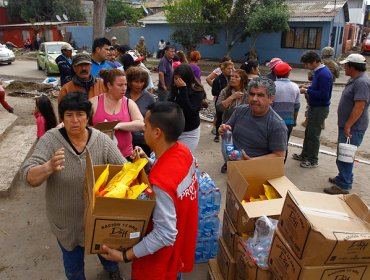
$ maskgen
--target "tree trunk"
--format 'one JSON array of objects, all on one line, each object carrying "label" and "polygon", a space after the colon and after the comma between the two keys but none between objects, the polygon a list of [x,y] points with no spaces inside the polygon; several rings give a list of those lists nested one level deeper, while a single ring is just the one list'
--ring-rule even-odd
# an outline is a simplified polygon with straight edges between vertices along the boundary
[{"label": "tree trunk", "polygon": [[105,25],[106,16],[107,8],[107,4],[108,0],[94,0],[94,4],[93,25],[93,39],[99,38],[100,37],[104,37]]},{"label": "tree trunk", "polygon": [[253,35],[252,37],[252,41],[249,52],[249,59],[257,59],[258,57],[256,50],[256,43],[258,35],[257,33],[257,35]]}]

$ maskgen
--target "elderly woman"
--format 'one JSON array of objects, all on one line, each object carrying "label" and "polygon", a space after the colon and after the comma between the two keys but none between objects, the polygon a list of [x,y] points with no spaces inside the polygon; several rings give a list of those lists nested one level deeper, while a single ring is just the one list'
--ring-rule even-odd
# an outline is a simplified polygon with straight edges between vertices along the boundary
[{"label": "elderly woman", "polygon": [[[39,140],[33,153],[24,164],[21,169],[21,173],[25,182],[32,187],[37,187],[46,181],[46,210],[51,229],[56,238],[63,255],[65,273],[68,279],[85,279],[84,270],[84,202],[83,195],[86,154],[86,150],[89,150],[93,164],[123,164],[125,160],[111,139],[106,135],[92,128],[87,127],[88,121],[91,111],[91,104],[82,93],[70,93],[64,97],[59,105],[59,115],[64,124],[64,128],[55,128],[50,130]],[[120,273],[117,263],[107,261],[99,256],[100,261],[112,279],[120,279]]]},{"label": "elderly woman", "polygon": [[196,148],[199,142],[200,136],[200,120],[199,113],[205,93],[203,86],[200,83],[195,77],[189,65],[185,64],[182,64],[174,70],[173,78],[170,101],[177,103],[182,108],[185,118],[185,125],[184,132],[179,136],[179,141],[184,143],[190,150],[194,154]]},{"label": "elderly woman", "polygon": [[[147,87],[149,79],[148,74],[146,71],[138,67],[131,67],[126,71],[126,75],[128,84],[128,88],[126,92],[126,97],[134,101],[137,105],[143,117],[147,111],[149,106],[155,103],[155,100],[152,94],[149,93],[145,88]],[[134,147],[139,146],[143,149],[145,153],[149,155],[151,150],[147,144],[145,143],[143,131],[137,131],[132,133],[133,140],[132,141]]]},{"label": "elderly woman", "polygon": [[117,69],[110,69],[108,70],[104,69],[99,72],[99,76],[103,77],[105,87],[108,89],[107,92],[95,97],[91,98],[93,113],[93,119],[92,121],[94,125],[101,122],[118,120],[119,122],[114,129],[115,130],[114,137],[121,152],[124,157],[129,160],[133,151],[132,140],[132,136],[131,132],[143,130],[144,124],[143,117],[136,103],[125,96],[127,87],[127,82],[125,73]]}]

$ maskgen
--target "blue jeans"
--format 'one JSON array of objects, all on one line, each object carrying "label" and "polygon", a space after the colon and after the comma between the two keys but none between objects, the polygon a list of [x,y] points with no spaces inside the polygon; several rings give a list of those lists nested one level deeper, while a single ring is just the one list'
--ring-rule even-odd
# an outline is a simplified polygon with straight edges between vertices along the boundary
[{"label": "blue jeans", "polygon": [[[350,163],[339,161],[337,158],[336,163],[339,172],[337,176],[335,177],[336,185],[341,188],[346,190],[350,190],[352,188],[353,178],[353,169],[354,163]],[[352,128],[351,132],[352,134],[352,138],[350,139],[350,143],[358,147],[361,143],[363,139],[365,132],[365,130],[353,130]],[[339,148],[339,143],[346,143],[347,139],[344,134],[344,129],[342,128],[338,128],[338,146]]]},{"label": "blue jeans", "polygon": [[[85,280],[84,265],[84,252],[85,248],[80,246],[75,247],[72,251],[67,251],[58,240],[58,244],[61,249],[63,257],[64,267],[66,276],[68,280]],[[120,270],[118,264],[119,263],[106,260],[98,254],[100,261],[104,268],[108,272],[112,272]]]}]

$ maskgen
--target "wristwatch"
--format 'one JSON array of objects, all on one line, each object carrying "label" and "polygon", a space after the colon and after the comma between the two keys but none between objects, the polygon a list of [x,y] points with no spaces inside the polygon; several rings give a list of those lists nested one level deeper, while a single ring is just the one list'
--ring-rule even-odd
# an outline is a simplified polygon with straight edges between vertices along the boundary
[{"label": "wristwatch", "polygon": [[128,259],[126,254],[127,250],[128,249],[122,249],[122,253],[124,262],[127,263],[131,262],[132,261]]}]

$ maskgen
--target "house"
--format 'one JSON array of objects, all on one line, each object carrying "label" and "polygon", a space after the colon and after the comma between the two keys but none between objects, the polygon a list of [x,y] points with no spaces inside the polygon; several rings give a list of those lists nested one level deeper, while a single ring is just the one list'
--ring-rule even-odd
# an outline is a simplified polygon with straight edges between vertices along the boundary
[{"label": "house", "polygon": [[[279,32],[260,35],[256,44],[259,60],[261,63],[269,60],[273,57],[279,57],[290,63],[299,64],[301,54],[307,50],[315,50],[319,51],[326,46],[332,46],[335,50],[336,57],[342,54],[343,38],[346,22],[349,22],[349,12],[347,2],[342,0],[332,1],[323,1],[313,0],[309,1],[297,0],[289,0],[287,3],[291,13],[289,21],[290,30],[286,32]],[[143,27],[139,29],[130,31],[130,41],[135,41],[141,36],[145,36],[148,49],[155,49],[160,38],[170,42],[170,37],[173,31],[167,22],[164,13],[161,12],[139,20]],[[199,44],[198,49],[201,53],[203,58],[219,58],[225,55],[225,31],[221,30],[215,37],[215,44]],[[251,40],[247,39],[245,42],[236,44],[233,49],[231,55],[234,60],[241,60],[245,59],[245,53],[248,52]]]}]

